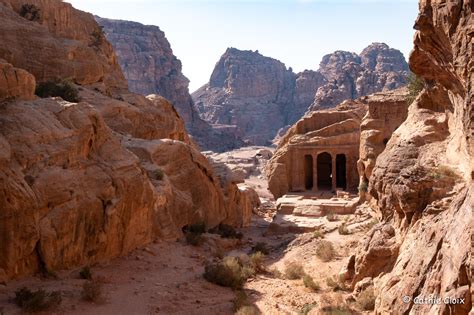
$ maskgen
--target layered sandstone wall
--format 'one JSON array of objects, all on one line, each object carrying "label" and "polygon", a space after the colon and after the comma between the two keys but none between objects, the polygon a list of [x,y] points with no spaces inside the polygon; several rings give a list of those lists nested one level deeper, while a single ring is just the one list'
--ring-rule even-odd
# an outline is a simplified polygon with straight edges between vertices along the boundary
[{"label": "layered sandstone wall", "polygon": [[383,152],[389,141],[393,133],[407,118],[408,106],[408,90],[405,88],[382,93],[376,93],[370,96],[361,98],[361,101],[368,105],[368,110],[361,123],[360,129],[361,129],[360,141],[359,158],[357,165],[360,178],[360,193],[364,198],[369,177],[370,178],[378,156]]},{"label": "layered sandstone wall", "polygon": [[[20,2],[1,0],[0,5],[0,37],[5,45],[0,48],[0,68],[6,78],[0,81],[0,218],[0,276],[1,280],[41,271],[46,271],[94,263],[122,255],[157,238],[175,238],[181,235],[182,226],[203,222],[210,228],[222,222],[237,226],[247,225],[255,203],[253,191],[241,191],[233,181],[221,181],[209,161],[194,148],[185,130],[183,122],[171,104],[161,96],[153,95],[146,97],[129,92],[113,51],[105,38],[91,45],[91,32],[99,28],[92,15],[76,10],[69,5],[58,0],[33,0],[28,2],[39,9],[40,19],[29,20],[30,16],[22,17]],[[70,79],[72,87],[77,88],[80,102],[73,104],[58,97],[41,99],[33,95],[36,82],[51,79]]]},{"label": "layered sandstone wall", "polygon": [[[425,88],[409,108],[406,121],[396,130],[383,153],[379,155],[369,183],[369,192],[375,201],[375,208],[383,220],[364,239],[355,257],[355,263],[352,267],[354,285],[365,277],[373,278],[376,294],[376,313],[433,314],[467,314],[471,309],[471,251],[473,192],[473,157],[472,120],[473,61],[472,51],[473,5],[471,1],[446,2],[439,0],[430,1],[420,0],[420,12],[415,25],[416,32],[413,51],[410,57],[410,66],[413,72],[426,81]],[[448,297],[465,299],[463,304],[414,304],[414,297],[427,297],[431,295],[443,299]],[[404,295],[411,300],[407,303],[403,301]]]}]

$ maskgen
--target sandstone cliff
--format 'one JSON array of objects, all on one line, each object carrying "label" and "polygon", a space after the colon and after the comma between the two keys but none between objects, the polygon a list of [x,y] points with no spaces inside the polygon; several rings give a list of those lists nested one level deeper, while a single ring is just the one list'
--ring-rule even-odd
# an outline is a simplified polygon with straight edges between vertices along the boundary
[{"label": "sandstone cliff", "polygon": [[[420,12],[415,25],[416,33],[414,42],[415,46],[410,58],[411,70],[426,81],[425,88],[409,108],[407,118],[393,134],[385,149],[378,157],[369,182],[368,192],[374,199],[373,206],[382,220],[366,237],[349,268],[353,274],[353,285],[367,277],[373,278],[376,294],[376,313],[419,314],[467,314],[471,309],[471,250],[473,191],[473,139],[472,92],[473,86],[472,49],[473,7],[472,1],[445,2],[440,0],[430,1],[420,0]],[[425,304],[414,303],[414,297],[430,297],[448,298],[464,298],[463,304],[447,304],[443,303]],[[408,297],[408,303],[403,302],[402,296]]]},{"label": "sandstone cliff", "polygon": [[244,144],[235,128],[224,128],[220,126],[213,126],[201,119],[195,108],[188,88],[189,80],[183,75],[181,62],[174,55],[169,42],[158,26],[146,25],[135,22],[108,19],[96,17],[97,22],[101,25],[107,38],[113,46],[117,55],[118,61],[128,82],[130,91],[143,95],[158,94],[169,100],[174,106],[185,123],[186,128],[202,149],[207,150],[220,151],[229,150]]},{"label": "sandstone cliff", "polygon": [[[247,224],[255,201],[253,192],[240,190],[233,181],[221,181],[208,160],[192,146],[181,119],[171,104],[157,94],[146,97],[129,92],[111,45],[106,40],[93,16],[75,9],[69,4],[56,0],[33,0],[28,2],[36,7],[35,14],[25,13],[22,1],[0,0],[0,36],[2,43],[0,50],[0,68],[4,75],[0,82],[0,217],[0,276],[2,280],[31,273],[88,264],[122,255],[159,237],[176,239],[184,225],[203,222],[210,228],[222,222],[238,226]],[[69,90],[77,89],[79,102],[68,102],[59,97],[39,98],[34,96],[35,83],[69,79]]]},{"label": "sandstone cliff", "polygon": [[312,110],[335,106],[348,99],[353,99],[379,91],[395,89],[405,84],[408,73],[408,66],[401,52],[389,47],[385,44],[375,43],[369,46],[359,55],[350,52],[338,51],[323,58],[318,71],[307,70],[297,74],[277,60],[263,56],[257,52],[238,50],[234,48],[228,49],[217,63],[208,84],[192,94],[201,117],[210,122],[236,125],[250,143],[264,145],[270,142],[281,128],[291,125],[301,118],[308,109]]}]

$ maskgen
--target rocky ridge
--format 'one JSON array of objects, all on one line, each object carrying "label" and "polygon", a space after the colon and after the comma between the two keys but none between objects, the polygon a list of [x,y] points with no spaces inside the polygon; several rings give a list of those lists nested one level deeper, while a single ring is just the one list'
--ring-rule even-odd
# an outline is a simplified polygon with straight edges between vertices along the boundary
[{"label": "rocky ridge", "polygon": [[[253,192],[241,190],[229,177],[222,177],[192,144],[185,130],[183,121],[169,102],[161,96],[153,95],[146,97],[129,92],[112,47],[105,38],[92,15],[75,9],[70,4],[57,0],[30,0],[39,14],[24,14],[23,2],[15,0],[0,0],[0,7],[2,47],[0,51],[0,69],[6,75],[0,82],[0,245],[0,281],[32,273],[89,264],[123,255],[158,238],[177,238],[185,225],[203,222],[209,227],[222,223],[240,226],[247,224],[255,201]],[[68,79],[70,89],[77,89],[79,102],[68,102],[59,97],[39,98],[33,95],[36,83]]]},{"label": "rocky ridge", "polygon": [[[443,1],[430,1],[420,0],[420,13],[415,24],[416,32],[413,51],[410,57],[410,69],[425,81],[425,87],[408,109],[407,118],[393,134],[384,151],[378,156],[369,181],[368,192],[373,199],[372,205],[381,220],[364,239],[348,268],[354,286],[365,280],[373,281],[376,297],[375,310],[380,314],[391,312],[407,314],[435,313],[468,314],[472,307],[471,254],[473,192],[472,87],[472,47],[473,7],[471,2],[454,2],[447,4]],[[419,296],[424,297],[434,296],[443,299],[441,303],[415,303],[414,299]],[[445,303],[444,298],[463,299],[463,303]],[[401,298],[407,296],[408,303]]]},{"label": "rocky ridge", "polygon": [[360,55],[353,53],[340,51],[324,56],[318,71],[307,70],[297,74],[277,60],[263,56],[256,51],[242,51],[230,47],[217,63],[208,83],[192,94],[201,117],[210,122],[236,125],[251,144],[268,145],[280,129],[293,124],[309,110],[333,107],[348,99],[353,99],[379,91],[395,89],[405,84],[408,73],[408,66],[401,52],[380,43],[374,43],[364,49]]},{"label": "rocky ridge", "polygon": [[203,150],[223,151],[230,150],[244,144],[237,131],[230,126],[213,126],[201,119],[196,110],[188,88],[189,80],[183,75],[181,62],[173,53],[171,46],[164,33],[158,26],[144,25],[136,22],[107,19],[95,16],[97,23],[103,27],[105,35],[114,48],[120,65],[127,80],[130,91],[143,95],[158,94],[169,100],[174,106],[184,122],[188,131]]}]

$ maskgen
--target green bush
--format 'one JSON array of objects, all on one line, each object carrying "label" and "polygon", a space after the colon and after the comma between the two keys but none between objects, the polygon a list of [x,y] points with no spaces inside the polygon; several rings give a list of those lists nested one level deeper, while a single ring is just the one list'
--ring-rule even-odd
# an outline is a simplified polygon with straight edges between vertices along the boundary
[{"label": "green bush", "polygon": [[319,258],[325,262],[331,261],[334,257],[335,255],[335,251],[333,246],[331,242],[329,241],[321,240],[316,249],[316,253]]},{"label": "green bush", "polygon": [[408,94],[406,98],[408,105],[410,105],[416,98],[423,89],[425,85],[425,84],[424,80],[412,73],[411,72],[407,79],[408,83],[407,87],[408,89]]},{"label": "green bush", "polygon": [[286,278],[292,280],[301,279],[305,274],[303,266],[300,263],[296,262],[289,262],[285,267],[285,274]]},{"label": "green bush", "polygon": [[32,21],[39,21],[41,17],[40,13],[40,9],[36,6],[32,4],[23,4],[20,10],[20,11],[19,15],[26,19]]},{"label": "green bush", "polygon": [[164,174],[163,170],[160,169],[156,169],[150,172],[150,176],[151,178],[159,181],[163,180],[164,176]]},{"label": "green bush", "polygon": [[313,233],[313,237],[317,239],[320,239],[324,238],[324,234],[321,229],[317,228],[319,229],[314,230]]},{"label": "green bush", "polygon": [[42,289],[36,291],[32,291],[25,287],[15,291],[15,296],[14,301],[20,308],[27,312],[37,312],[49,310],[57,306],[61,303],[62,299],[61,295],[59,291],[48,292]]},{"label": "green bush", "polygon": [[86,266],[81,269],[79,274],[81,279],[91,280],[92,278],[92,272],[89,266]]},{"label": "green bush", "polygon": [[49,81],[43,82],[37,85],[35,93],[38,96],[42,98],[55,97],[60,97],[68,102],[72,102],[76,103],[80,101],[79,94],[78,96],[78,91],[74,85],[70,82],[65,80],[53,80]]},{"label": "green bush", "polygon": [[320,290],[320,288],[319,284],[314,281],[312,277],[306,274],[306,275],[303,276],[303,282],[306,288],[308,288],[311,290],[315,292]]},{"label": "green bush", "polygon": [[193,246],[199,246],[203,244],[204,240],[204,239],[201,233],[187,232],[186,234],[185,232],[186,243]]},{"label": "green bush", "polygon": [[367,192],[368,190],[368,182],[364,180],[365,181],[363,181],[360,183],[358,188],[359,192]]},{"label": "green bush", "polygon": [[267,255],[270,253],[270,249],[267,243],[263,242],[259,242],[251,248],[251,253],[261,252],[262,254]]},{"label": "green bush", "polygon": [[243,235],[241,232],[237,232],[235,228],[229,225],[225,224],[221,224],[208,232],[219,235],[223,238],[234,239],[242,239]]}]

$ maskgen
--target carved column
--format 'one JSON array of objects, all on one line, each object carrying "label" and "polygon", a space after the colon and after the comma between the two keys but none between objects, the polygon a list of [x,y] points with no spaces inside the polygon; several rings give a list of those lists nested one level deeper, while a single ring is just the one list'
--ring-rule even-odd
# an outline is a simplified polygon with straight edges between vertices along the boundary
[{"label": "carved column", "polygon": [[312,154],[313,162],[313,191],[316,192],[318,191],[318,187],[317,162],[317,157],[318,153],[316,151],[316,154]]},{"label": "carved column", "polygon": [[332,162],[332,190],[335,191],[336,189],[336,154],[331,154]]}]

